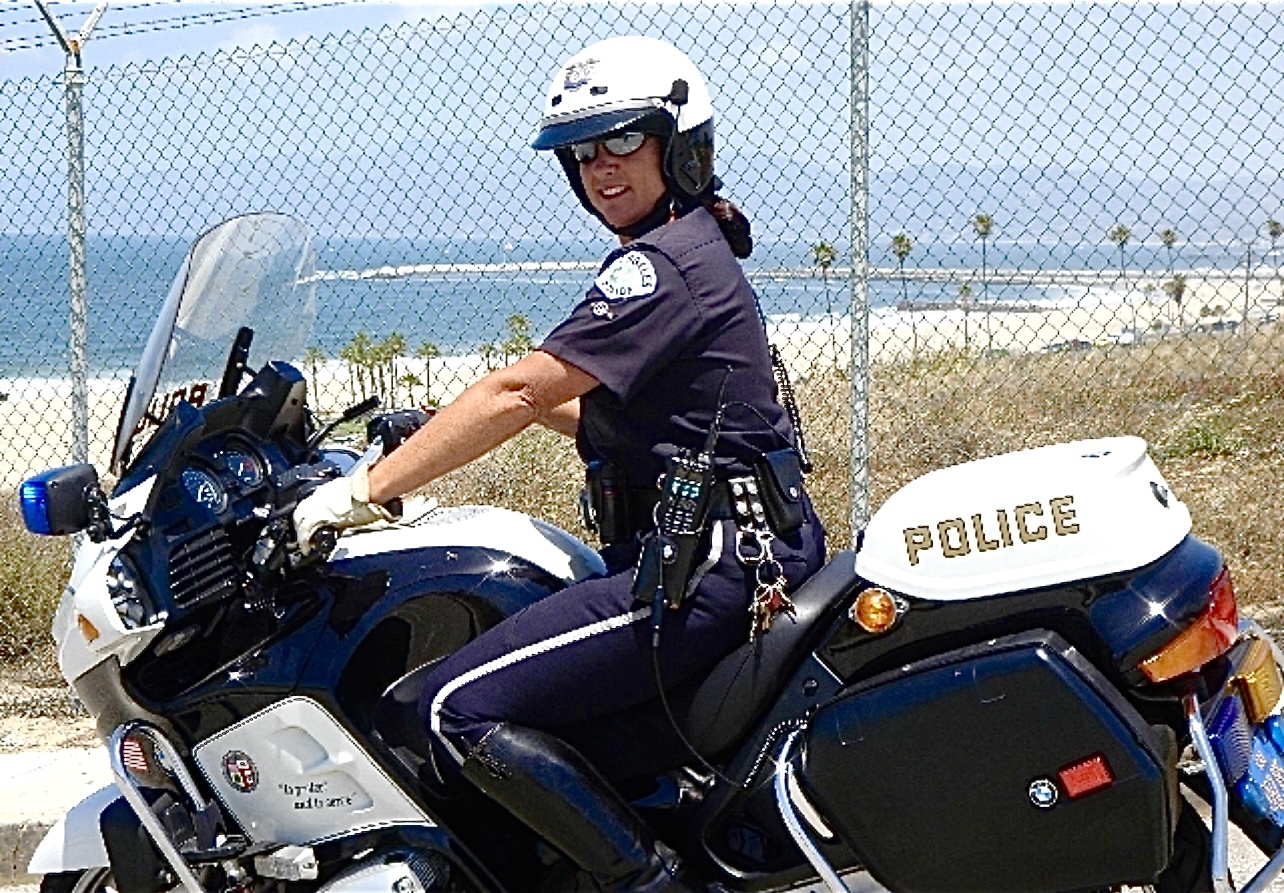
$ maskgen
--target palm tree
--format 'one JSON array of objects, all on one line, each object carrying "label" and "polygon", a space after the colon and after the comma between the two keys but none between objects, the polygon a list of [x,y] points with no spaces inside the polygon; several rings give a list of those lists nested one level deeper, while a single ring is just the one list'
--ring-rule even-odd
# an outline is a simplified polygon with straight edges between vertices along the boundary
[{"label": "palm tree", "polygon": [[1265,229],[1271,244],[1271,252],[1276,272],[1276,278],[1278,278],[1279,266],[1279,262],[1276,253],[1276,249],[1277,243],[1281,236],[1284,236],[1284,225],[1272,218],[1267,220],[1265,224]]},{"label": "palm tree", "polygon": [[311,390],[311,402],[319,414],[320,411],[320,389],[317,374],[318,365],[326,360],[326,354],[319,346],[311,345],[305,349],[304,361],[309,371],[309,386]]},{"label": "palm tree", "polygon": [[988,240],[993,230],[994,222],[991,215],[979,213],[974,216],[972,223],[975,234],[982,242],[982,269],[981,276],[987,335],[987,349],[992,348],[992,338],[990,331],[987,268],[987,250]]},{"label": "palm tree", "polygon": [[[1120,258],[1120,278],[1121,284],[1126,278],[1125,247],[1131,238],[1132,232],[1127,226],[1120,223],[1111,228],[1107,234],[1107,238],[1119,246]],[[1130,295],[1126,295],[1127,302],[1132,309],[1132,331],[1136,333],[1136,310]]]},{"label": "palm tree", "polygon": [[367,370],[370,366],[374,345],[369,335],[360,330],[350,342],[340,350],[340,358],[344,360],[348,366],[350,382],[354,400],[364,400],[370,394],[367,382]]},{"label": "palm tree", "polygon": [[913,335],[913,355],[917,356],[917,332],[914,308],[908,302],[904,265],[906,259],[912,251],[914,246],[912,238],[903,231],[892,236],[891,241],[891,249],[898,262],[899,276],[902,288],[902,305],[908,308],[910,312]]},{"label": "palm tree", "polygon": [[393,332],[377,345],[374,352],[374,360],[380,380],[380,388],[387,397],[390,406],[396,406],[399,380],[397,372],[397,360],[406,355],[407,341],[400,333]]},{"label": "palm tree", "polygon": [[521,358],[530,352],[535,345],[530,335],[531,324],[523,314],[512,314],[506,320],[505,325],[508,335],[498,346],[505,363]]},{"label": "palm tree", "polygon": [[1169,298],[1175,303],[1176,307],[1174,314],[1175,326],[1180,330],[1182,323],[1182,301],[1186,292],[1187,284],[1185,277],[1180,274],[1175,274],[1170,280],[1163,283],[1163,289]]},{"label": "palm tree", "polygon": [[1168,271],[1171,277],[1174,268],[1173,261],[1173,249],[1179,239],[1179,235],[1173,228],[1166,228],[1159,232],[1159,238],[1161,243],[1165,248],[1167,253],[1168,267]]},{"label": "palm tree", "polygon": [[837,259],[837,250],[829,243],[823,240],[809,247],[814,262],[821,270],[823,278],[827,279],[827,274],[829,269]]},{"label": "palm tree", "polygon": [[809,247],[814,263],[821,270],[824,289],[824,295],[826,307],[826,322],[831,334],[831,345],[834,351],[835,362],[838,363],[838,349],[833,317],[832,305],[829,294],[827,277],[829,269],[837,259],[837,250],[829,243],[823,240]]},{"label": "palm tree", "polygon": [[424,405],[429,406],[434,405],[431,396],[431,389],[432,373],[431,366],[432,360],[441,356],[440,348],[434,342],[423,342],[416,351],[416,355],[423,360],[425,365],[424,385]]}]

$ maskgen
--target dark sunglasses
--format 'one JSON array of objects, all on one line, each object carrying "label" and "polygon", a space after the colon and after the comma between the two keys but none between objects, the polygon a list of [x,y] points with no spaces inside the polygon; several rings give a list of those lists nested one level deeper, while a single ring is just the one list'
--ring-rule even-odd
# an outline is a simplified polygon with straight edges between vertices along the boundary
[{"label": "dark sunglasses", "polygon": [[597,148],[599,144],[612,156],[621,157],[629,155],[639,150],[645,142],[647,134],[636,131],[629,131],[595,141],[572,144],[570,148],[573,156],[578,163],[585,164],[594,160],[597,154]]}]

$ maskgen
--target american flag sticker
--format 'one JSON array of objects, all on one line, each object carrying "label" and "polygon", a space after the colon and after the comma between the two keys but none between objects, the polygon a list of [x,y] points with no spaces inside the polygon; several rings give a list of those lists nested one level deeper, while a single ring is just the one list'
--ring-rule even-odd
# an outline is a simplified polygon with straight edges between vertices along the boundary
[{"label": "american flag sticker", "polygon": [[131,773],[139,775],[148,775],[151,771],[151,767],[142,743],[137,737],[130,736],[125,738],[121,746],[121,756],[123,764]]},{"label": "american flag sticker", "polygon": [[259,780],[259,775],[256,767],[249,755],[241,751],[233,750],[225,754],[223,758],[223,769],[224,775],[230,785],[238,791],[244,793],[250,793],[257,787]]}]

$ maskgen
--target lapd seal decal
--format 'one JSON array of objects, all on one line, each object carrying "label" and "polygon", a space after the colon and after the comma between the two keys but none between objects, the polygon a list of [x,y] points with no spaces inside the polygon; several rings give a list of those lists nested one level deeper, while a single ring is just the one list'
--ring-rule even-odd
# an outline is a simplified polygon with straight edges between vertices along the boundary
[{"label": "lapd seal decal", "polygon": [[242,793],[250,793],[258,786],[259,774],[253,761],[248,754],[238,750],[232,750],[225,754],[222,759],[224,776],[230,785],[236,790]]},{"label": "lapd seal decal", "polygon": [[653,294],[657,285],[657,275],[651,262],[643,253],[632,251],[621,256],[611,263],[595,280],[595,284],[608,301],[620,301],[630,298]]}]

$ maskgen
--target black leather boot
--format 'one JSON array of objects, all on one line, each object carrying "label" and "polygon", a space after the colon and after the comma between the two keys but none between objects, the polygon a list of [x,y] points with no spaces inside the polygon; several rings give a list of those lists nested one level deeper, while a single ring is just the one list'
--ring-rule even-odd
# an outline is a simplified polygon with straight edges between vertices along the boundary
[{"label": "black leather boot", "polygon": [[588,872],[602,891],[634,891],[638,893],[678,892],[691,890],[678,881],[676,859],[665,860],[659,853],[652,833],[581,754],[554,736],[521,726],[501,724],[488,733],[470,752],[461,769],[464,776]]}]

